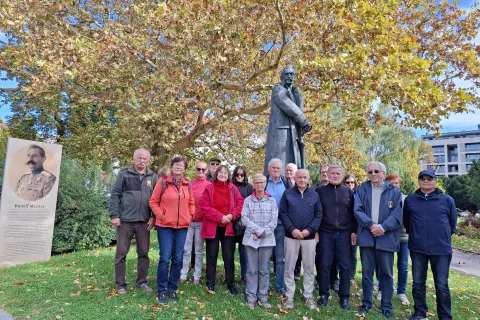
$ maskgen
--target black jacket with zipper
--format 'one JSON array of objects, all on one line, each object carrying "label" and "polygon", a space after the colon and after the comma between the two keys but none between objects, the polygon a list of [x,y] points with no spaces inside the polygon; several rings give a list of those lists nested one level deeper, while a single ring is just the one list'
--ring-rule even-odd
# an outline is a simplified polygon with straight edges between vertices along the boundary
[{"label": "black jacket with zipper", "polygon": [[334,185],[329,183],[326,185],[321,186],[315,190],[319,194],[322,207],[323,217],[319,230],[326,232],[334,232],[351,231],[352,233],[356,233],[357,227],[357,221],[354,215],[354,194],[350,189],[342,185]]}]

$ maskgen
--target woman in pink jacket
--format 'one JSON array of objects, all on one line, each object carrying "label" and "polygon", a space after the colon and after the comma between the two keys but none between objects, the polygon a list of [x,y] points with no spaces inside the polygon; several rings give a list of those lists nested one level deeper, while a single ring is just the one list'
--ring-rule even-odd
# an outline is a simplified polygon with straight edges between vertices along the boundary
[{"label": "woman in pink jacket", "polygon": [[219,244],[222,243],[222,255],[224,262],[226,281],[228,289],[231,295],[236,295],[237,291],[234,285],[234,266],[235,236],[233,228],[233,221],[240,218],[244,200],[237,188],[231,182],[231,174],[227,166],[221,165],[217,169],[213,177],[212,184],[207,186],[202,196],[200,206],[204,217],[203,221],[201,234],[206,242],[206,251],[207,261],[206,268],[207,290],[210,294],[214,292]]}]

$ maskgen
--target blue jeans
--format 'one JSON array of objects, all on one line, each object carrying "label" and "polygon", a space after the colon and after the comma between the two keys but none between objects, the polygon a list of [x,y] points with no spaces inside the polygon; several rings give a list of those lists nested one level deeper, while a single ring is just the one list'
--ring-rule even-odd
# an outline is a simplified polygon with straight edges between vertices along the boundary
[{"label": "blue jeans", "polygon": [[362,282],[363,298],[362,302],[366,307],[371,308],[373,305],[373,277],[376,265],[378,267],[378,276],[380,284],[379,290],[382,291],[381,310],[392,310],[393,280],[393,270],[394,252],[379,250],[372,247],[360,247],[360,254],[362,266]]},{"label": "blue jeans", "polygon": [[239,253],[240,263],[241,277],[246,277],[247,269],[247,257],[245,248],[243,244],[242,245],[243,236],[243,234],[238,244],[238,249]]},{"label": "blue jeans", "polygon": [[398,275],[397,290],[397,294],[405,294],[406,290],[407,283],[408,277],[408,263],[409,255],[408,242],[400,242],[400,250],[397,254],[397,265]]},{"label": "blue jeans", "polygon": [[[320,246],[316,246],[316,255],[320,258],[316,260],[317,276],[317,280],[319,284],[319,294],[322,296],[329,296],[329,287],[332,280],[331,277],[331,270],[335,267],[335,276],[337,267],[340,275],[339,296],[342,299],[349,299],[350,293],[350,286],[349,282],[350,278],[350,238],[350,231],[341,232],[340,233],[319,231],[320,242],[319,242]],[[335,266],[332,264],[335,262]]]},{"label": "blue jeans", "polygon": [[[157,234],[158,238],[160,259],[158,264],[157,275],[157,292],[164,292],[168,290],[170,292],[176,292],[178,288],[178,282],[182,268],[183,254],[184,247],[188,230],[188,228],[183,228],[179,229],[162,227],[157,227]],[[170,273],[169,270],[169,265],[170,267]]]},{"label": "blue jeans", "polygon": [[431,270],[433,274],[436,294],[437,311],[438,317],[441,320],[452,319],[451,312],[451,301],[450,292],[448,284],[449,271],[452,255],[428,255],[411,251],[410,254],[412,262],[412,268],[413,280],[412,293],[414,301],[415,314],[425,317],[428,309],[426,298],[426,285],[428,262],[430,261]]},{"label": "blue jeans", "polygon": [[276,229],[275,227],[274,233],[276,244],[274,248],[275,266],[275,290],[278,292],[285,292],[284,279],[285,261],[284,244],[285,230],[284,226],[280,223],[278,223]]}]

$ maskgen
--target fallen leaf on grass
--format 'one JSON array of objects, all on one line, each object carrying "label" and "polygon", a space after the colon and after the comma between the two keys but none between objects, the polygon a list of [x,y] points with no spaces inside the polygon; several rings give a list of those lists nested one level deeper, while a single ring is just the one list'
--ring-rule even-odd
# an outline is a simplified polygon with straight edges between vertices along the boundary
[{"label": "fallen leaf on grass", "polygon": [[193,311],[189,313],[192,315],[197,315],[198,313]]},{"label": "fallen leaf on grass", "polygon": [[203,303],[202,302],[199,306],[200,310],[201,309],[205,308],[205,304]]},{"label": "fallen leaf on grass", "polygon": [[23,281],[18,282],[19,285],[23,285],[26,283]]},{"label": "fallen leaf on grass", "polygon": [[74,282],[76,284],[81,284],[81,280],[79,279],[75,279]]},{"label": "fallen leaf on grass", "polygon": [[94,289],[94,286],[90,285],[86,287],[86,290],[90,290]]},{"label": "fallen leaf on grass", "polygon": [[70,267],[73,265],[70,263],[68,263],[63,265],[66,267]]},{"label": "fallen leaf on grass", "polygon": [[65,311],[63,307],[62,309],[61,307],[60,312],[64,313]]},{"label": "fallen leaf on grass", "polygon": [[287,311],[283,309],[281,304],[278,304],[277,306],[280,312],[284,314],[288,314],[288,311]]},{"label": "fallen leaf on grass", "polygon": [[192,296],[191,299],[195,301],[198,301],[198,298],[194,296]]}]

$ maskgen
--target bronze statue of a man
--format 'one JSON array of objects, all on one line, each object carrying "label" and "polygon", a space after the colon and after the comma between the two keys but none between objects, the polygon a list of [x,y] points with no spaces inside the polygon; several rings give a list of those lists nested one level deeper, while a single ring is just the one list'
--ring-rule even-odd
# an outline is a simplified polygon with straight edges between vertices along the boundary
[{"label": "bronze statue of a man", "polygon": [[[305,163],[305,151],[302,136],[311,130],[312,126],[308,121],[303,112],[303,98],[297,87],[293,86],[295,78],[295,72],[293,68],[289,66],[282,70],[281,75],[281,82],[275,85],[272,90],[271,101],[271,111],[269,120],[264,171],[267,172],[268,161],[273,158],[277,158],[283,161],[283,168],[288,163],[295,163],[298,168],[306,168]],[[282,176],[284,173],[282,168]]]}]

